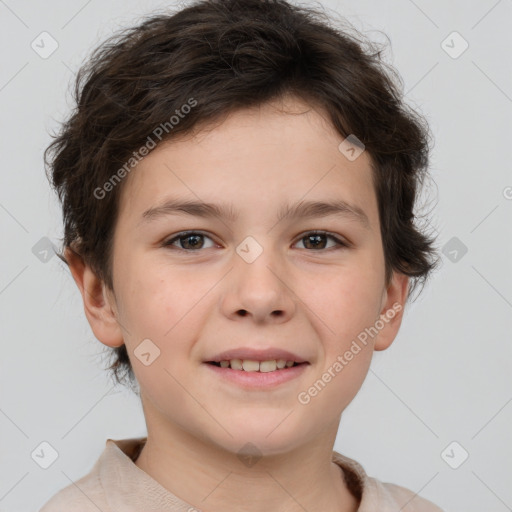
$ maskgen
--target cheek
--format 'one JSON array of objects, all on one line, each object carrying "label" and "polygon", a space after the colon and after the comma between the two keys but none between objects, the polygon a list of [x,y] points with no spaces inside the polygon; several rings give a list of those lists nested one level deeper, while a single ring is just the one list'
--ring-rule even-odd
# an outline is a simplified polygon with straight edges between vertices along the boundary
[{"label": "cheek", "polygon": [[326,412],[334,418],[340,415],[355,397],[366,377],[371,362],[372,352],[371,346],[354,341],[350,338],[339,341],[336,346],[332,345],[328,349],[325,360],[302,390],[297,397],[298,401],[307,411],[310,418],[325,416]]},{"label": "cheek", "polygon": [[[151,268],[151,272],[130,274],[130,279],[125,281],[123,300],[124,304],[122,320],[129,334],[124,338],[131,354],[137,355],[138,347],[147,338],[158,347],[153,349],[159,354],[155,360],[153,370],[160,367],[174,371],[182,368],[188,358],[201,327],[201,320],[208,316],[208,307],[212,305],[208,300],[208,291],[212,285],[207,279],[199,279],[195,276],[184,272],[179,273],[173,272],[168,267],[159,269],[158,265],[146,265],[146,268]],[[145,372],[145,367],[139,364],[141,372]],[[152,348],[151,343],[146,342],[150,352]]]},{"label": "cheek", "polygon": [[355,337],[364,329],[375,322],[379,315],[382,296],[381,276],[367,269],[358,270],[353,268],[347,269],[340,268],[338,272],[332,272],[315,281],[315,286],[305,287],[302,293],[308,299],[304,301],[312,312],[316,315],[315,325],[321,320],[324,324],[322,330],[326,335],[337,346],[341,346]]},{"label": "cheek", "polygon": [[132,353],[144,339],[151,339],[161,350],[166,346],[166,341],[171,335],[173,326],[178,323],[180,317],[184,314],[183,310],[186,299],[187,290],[177,280],[166,278],[154,266],[146,265],[137,265],[132,261],[130,265],[126,265],[124,275],[119,274],[120,290],[118,303],[121,302],[120,313],[120,320],[125,328],[125,343],[130,348]]}]

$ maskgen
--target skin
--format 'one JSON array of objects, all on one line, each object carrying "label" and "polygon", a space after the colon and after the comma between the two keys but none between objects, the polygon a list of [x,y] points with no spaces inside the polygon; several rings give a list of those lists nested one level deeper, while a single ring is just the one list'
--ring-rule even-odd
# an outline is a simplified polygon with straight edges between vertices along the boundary
[{"label": "skin", "polygon": [[[233,113],[211,130],[200,130],[156,147],[124,180],[113,248],[114,292],[108,289],[79,257],[67,252],[71,272],[81,292],[86,316],[97,339],[111,348],[125,343],[139,384],[149,439],[135,464],[175,495],[200,509],[216,512],[228,510],[296,512],[357,511],[358,502],[344,483],[342,470],[330,459],[343,411],[356,395],[366,377],[374,350],[389,348],[401,326],[402,308],[307,405],[298,402],[297,395],[311,387],[361,333],[395,305],[405,306],[408,278],[395,272],[389,285],[384,282],[384,260],[376,196],[371,179],[370,156],[365,152],[352,162],[337,149],[343,138],[333,129],[321,111],[290,96],[281,101]],[[293,351],[311,362],[301,376],[270,391],[247,390],[220,379],[203,362],[207,357],[238,346],[265,348],[273,346]],[[214,203],[230,202],[239,214],[235,221],[178,214],[141,223],[142,212],[171,196]],[[282,220],[276,224],[277,212],[283,203],[340,198],[363,209],[369,220],[369,230],[348,215]],[[249,264],[237,254],[236,247],[249,235],[263,247],[262,254]],[[133,354],[138,345],[148,337],[160,350],[160,355],[147,367]],[[248,441],[257,447],[262,457],[250,468],[236,456]],[[351,244],[341,248],[329,237],[320,237],[320,249],[307,241],[311,230],[326,230]],[[206,237],[185,237],[166,248],[161,244],[185,230],[200,230]]]}]

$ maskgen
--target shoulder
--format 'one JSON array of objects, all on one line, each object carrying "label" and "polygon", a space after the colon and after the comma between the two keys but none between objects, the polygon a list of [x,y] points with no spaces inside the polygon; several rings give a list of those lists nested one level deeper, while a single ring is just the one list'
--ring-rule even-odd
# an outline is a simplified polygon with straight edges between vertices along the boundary
[{"label": "shoulder", "polygon": [[113,510],[126,509],[127,504],[131,505],[133,500],[138,498],[147,488],[147,481],[152,479],[134,465],[133,458],[147,438],[143,437],[117,440],[107,438],[103,451],[92,468],[85,476],[61,489],[45,503],[39,512],[112,512]]},{"label": "shoulder", "polygon": [[39,512],[76,512],[98,512],[99,509],[103,512],[109,512],[110,508],[105,498],[105,494],[98,475],[92,472],[75,482],[63,488],[50,498],[43,506]]},{"label": "shoulder", "polygon": [[398,506],[401,512],[444,512],[442,509],[430,501],[420,496],[416,493],[406,488],[390,483],[385,483],[367,476],[367,487],[372,489],[372,493],[379,502],[389,504],[391,508]]},{"label": "shoulder", "polygon": [[367,475],[362,465],[355,460],[343,455],[336,451],[333,451],[333,461],[339,465],[343,470],[346,483],[349,489],[360,501],[360,506],[357,512],[373,512],[378,509],[381,512],[396,512],[398,509],[401,512],[444,512],[441,508],[426,499],[421,497],[416,493],[406,488],[390,483],[386,483]]}]

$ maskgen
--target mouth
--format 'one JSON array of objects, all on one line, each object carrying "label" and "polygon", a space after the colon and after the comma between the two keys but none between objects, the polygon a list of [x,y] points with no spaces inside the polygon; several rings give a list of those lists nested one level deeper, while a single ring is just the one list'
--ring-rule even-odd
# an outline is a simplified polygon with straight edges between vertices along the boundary
[{"label": "mouth", "polygon": [[309,365],[309,362],[304,361],[302,362],[298,362],[284,359],[260,361],[247,359],[230,359],[232,360],[212,361],[208,361],[205,363],[211,365],[222,368],[245,372],[250,372],[267,373],[279,371],[285,371],[289,368],[292,368],[298,366]]},{"label": "mouth", "polygon": [[206,361],[203,363],[204,367],[210,369],[211,375],[229,384],[248,391],[266,391],[274,389],[287,383],[291,383],[300,378],[307,369],[310,363],[305,361],[299,362],[285,359],[260,361],[245,359],[223,359],[220,361]]}]

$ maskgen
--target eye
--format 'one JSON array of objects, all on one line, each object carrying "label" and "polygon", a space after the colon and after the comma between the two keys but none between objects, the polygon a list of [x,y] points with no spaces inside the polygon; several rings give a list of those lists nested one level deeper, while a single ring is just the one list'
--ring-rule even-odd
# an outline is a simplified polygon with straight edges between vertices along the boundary
[{"label": "eye", "polygon": [[320,250],[325,249],[325,242],[322,241],[322,239],[329,239],[334,240],[335,244],[339,248],[344,247],[348,247],[348,244],[343,241],[335,236],[322,231],[314,231],[309,233],[308,233],[300,238],[299,242],[305,241],[306,248],[312,248],[316,250]]},{"label": "eye", "polygon": [[211,238],[199,232],[193,231],[181,233],[174,237],[166,241],[162,244],[164,247],[173,246],[177,242],[181,244],[181,248],[178,247],[178,250],[182,250],[190,252],[195,251],[199,249],[204,248],[204,243],[201,242],[201,239],[207,238],[211,240]]},{"label": "eye", "polygon": [[[172,247],[187,252],[197,252],[201,249],[215,247],[215,243],[209,236],[197,231],[190,231],[188,232],[183,232],[162,243],[162,247]],[[306,249],[313,249],[316,251],[326,249],[326,242],[321,239],[330,239],[334,241],[334,248],[338,248],[349,247],[349,244],[335,236],[323,231],[311,231],[301,237],[297,243],[305,241]],[[204,247],[204,239],[208,239],[214,243],[208,247]],[[181,247],[176,246],[178,243]]]}]

